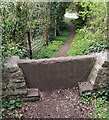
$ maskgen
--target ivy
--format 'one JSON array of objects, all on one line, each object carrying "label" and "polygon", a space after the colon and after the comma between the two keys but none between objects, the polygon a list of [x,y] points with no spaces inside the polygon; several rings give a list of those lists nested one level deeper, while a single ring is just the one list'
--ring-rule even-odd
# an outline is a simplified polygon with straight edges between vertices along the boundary
[{"label": "ivy", "polygon": [[[9,95],[7,95],[7,94],[3,96],[2,101],[2,106],[1,113],[0,113],[2,116],[4,118],[9,115],[9,111],[12,111],[17,108],[22,108],[21,102],[23,102],[21,98],[11,99]],[[19,118],[18,117],[19,116],[20,118],[19,114],[17,117],[16,115],[15,113],[15,117]]]}]

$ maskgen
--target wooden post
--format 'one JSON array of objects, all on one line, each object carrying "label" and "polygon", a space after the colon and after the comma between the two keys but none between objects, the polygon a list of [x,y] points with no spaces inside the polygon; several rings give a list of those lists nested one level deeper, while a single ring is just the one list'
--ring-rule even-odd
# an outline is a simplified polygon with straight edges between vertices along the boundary
[{"label": "wooden post", "polygon": [[30,59],[32,59],[32,52],[31,43],[30,36],[30,32],[29,31],[27,32],[28,38],[29,49],[30,55]]},{"label": "wooden post", "polygon": [[57,33],[56,28],[56,15],[55,18],[55,40],[56,38],[56,31]]},{"label": "wooden post", "polygon": [[45,32],[46,36],[45,34],[46,38],[46,44],[48,47],[48,28],[46,23],[45,28],[46,34]]}]

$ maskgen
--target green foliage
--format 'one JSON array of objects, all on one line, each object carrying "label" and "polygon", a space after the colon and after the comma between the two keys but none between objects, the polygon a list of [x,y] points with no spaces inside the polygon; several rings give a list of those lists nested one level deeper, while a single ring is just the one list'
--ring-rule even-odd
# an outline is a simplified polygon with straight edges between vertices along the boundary
[{"label": "green foliage", "polygon": [[98,52],[98,53],[105,50],[107,48],[107,44],[106,41],[104,42],[96,42],[93,46],[89,47],[89,50],[85,52],[87,53],[94,52]]},{"label": "green foliage", "polygon": [[61,46],[65,44],[66,40],[68,39],[69,33],[70,32],[62,31],[61,36],[58,36],[55,41],[51,41],[48,46],[45,46],[41,48],[40,52],[38,52],[38,55],[37,53],[35,58],[37,59],[46,58],[50,58],[54,56],[59,50]]},{"label": "green foliage", "polygon": [[98,98],[93,101],[94,109],[94,117],[97,118],[104,118],[107,119],[105,118],[109,119],[109,110],[108,112],[109,106],[109,102],[108,102],[101,98]]},{"label": "green foliage", "polygon": [[17,55],[21,57],[22,59],[25,53],[26,56],[27,52],[27,51],[25,47],[21,48],[20,49],[20,44],[16,44],[13,42],[9,44],[3,44],[5,45],[1,47],[2,51],[2,60],[5,60],[7,58],[5,57],[10,57],[14,55]]},{"label": "green foliage", "polygon": [[2,49],[3,59],[4,59],[7,57],[14,55],[18,55],[22,58],[23,57],[28,57],[28,39],[27,32],[31,33],[30,34],[30,38],[32,38],[32,39],[38,36],[44,36],[45,32],[45,24],[46,18],[45,20],[46,12],[45,7],[46,3],[42,3],[26,2],[1,2],[0,5],[1,15],[0,20],[1,33],[2,45],[3,51]]},{"label": "green foliage", "polygon": [[47,23],[48,31],[48,37],[49,41],[53,40],[57,37],[56,36],[60,34],[60,30],[62,29],[66,29],[68,27],[65,22],[63,22],[65,10],[69,4],[70,3],[60,2],[53,2],[55,3],[49,2],[50,3],[43,2],[39,3],[29,2],[1,2],[0,5],[1,15],[0,20],[1,33],[2,45],[2,49],[3,59],[5,59],[7,57],[14,55],[18,55],[21,57],[28,57],[28,42],[27,38],[28,38],[27,34],[29,31],[30,35],[30,38],[38,40],[43,37],[43,42],[45,39],[45,26]]},{"label": "green foliage", "polygon": [[105,90],[101,91],[98,91],[91,94],[90,92],[85,92],[82,96],[82,100],[80,102],[84,104],[87,104],[89,101],[92,105],[93,103],[94,108],[93,117],[96,118],[109,118],[109,114],[108,111],[109,107],[109,103],[106,99],[105,100],[106,96],[104,97],[103,93],[104,93],[106,92],[102,92]]},{"label": "green foliage", "polygon": [[63,42],[61,41],[52,41],[52,42],[48,44],[50,45],[42,48],[41,47],[41,51],[37,54],[35,58],[38,59],[45,58],[49,58],[53,57],[53,56],[59,49],[63,44]]},{"label": "green foliage", "polygon": [[109,80],[106,87],[106,88],[103,89],[98,91],[97,90],[93,92],[95,93],[91,94],[97,98],[98,99],[96,99],[92,102],[94,106],[95,111],[94,116],[97,118],[105,118],[109,119]]},{"label": "green foliage", "polygon": [[88,104],[86,103],[92,100],[92,98],[91,93],[89,92],[84,92],[86,93],[82,94],[82,100],[79,102],[86,104]]},{"label": "green foliage", "polygon": [[5,44],[10,41],[15,41],[13,42],[19,43],[19,42],[24,40],[24,34],[26,29],[27,21],[26,23],[25,18],[27,15],[28,10],[27,9],[29,8],[25,7],[28,5],[25,3],[21,2],[17,2],[16,4],[12,2],[6,3],[3,2],[1,6],[2,6],[1,8],[2,14],[1,18],[2,22],[1,20],[2,34],[2,40],[4,41],[1,41]]},{"label": "green foliage", "polygon": [[11,2],[7,3],[5,2],[1,2],[1,19],[0,26],[2,31],[1,31],[2,47],[2,51],[3,59],[5,59],[5,58],[10,56],[15,55],[23,56],[23,54],[25,50],[24,50],[26,46],[26,42],[24,42],[25,31],[26,29],[27,22],[25,22],[25,18],[27,15],[28,9],[27,11],[26,3],[18,2],[17,3]]},{"label": "green foliage", "polygon": [[93,52],[97,52],[104,51],[107,47],[107,41],[105,39],[102,41],[95,39],[97,35],[92,33],[91,31],[87,30],[87,29],[85,26],[83,29],[77,30],[77,33],[72,43],[67,55],[70,56],[85,55],[89,54]]},{"label": "green foliage", "polygon": [[85,23],[88,17],[90,17],[90,13],[89,15],[90,11],[90,7],[94,4],[90,2],[78,2],[80,3],[76,3],[76,8],[79,13],[80,17],[80,21],[81,20]]},{"label": "green foliage", "polygon": [[78,29],[80,29],[84,26],[83,22],[78,19],[72,19],[70,20],[75,27],[76,31]]},{"label": "green foliage", "polygon": [[2,114],[1,112],[2,116],[2,117],[6,117],[8,114],[7,110],[8,111],[11,111],[17,108],[21,108],[23,106],[21,105],[22,99],[20,98],[12,99],[11,100],[9,95],[8,95],[4,95],[2,101]]},{"label": "green foliage", "polygon": [[[78,27],[81,28],[81,23],[85,23],[83,24],[87,26],[87,30],[90,31],[95,34],[95,38],[93,39],[96,39],[96,42],[100,41],[104,41],[104,40],[107,35],[108,30],[107,29],[107,20],[106,22],[107,18],[107,10],[108,6],[105,5],[108,3],[104,2],[74,2],[76,3],[72,3],[70,6],[72,10],[72,7],[75,11],[76,9],[78,14],[79,12],[79,16],[78,21],[80,22],[79,24],[76,20],[72,23],[74,23],[76,28],[78,28]],[[77,24],[77,27],[76,26]]]},{"label": "green foliage", "polygon": [[63,20],[61,25],[60,26],[60,30],[69,30],[69,27],[65,20]]},{"label": "green foliage", "polygon": [[73,10],[69,8],[67,8],[66,11],[68,13],[76,13],[78,11],[74,10]]},{"label": "green foliage", "polygon": [[81,30],[77,30],[77,33],[72,43],[67,55],[70,56],[74,56],[81,55],[85,54],[86,50],[87,52],[88,50],[91,44],[92,45],[95,41],[93,35],[94,34],[90,32],[85,29],[79,29]]},{"label": "green foliage", "polygon": [[49,3],[48,4],[49,13],[50,19],[49,17],[50,20],[48,24],[49,26],[49,39],[50,41],[55,39],[56,38],[55,34],[55,30],[57,35],[61,32],[59,31],[62,30],[64,28],[63,23],[64,16],[66,8],[67,8],[70,3],[68,2],[51,2]]},{"label": "green foliage", "polygon": [[17,119],[21,120],[21,116],[17,114],[15,114],[15,118],[19,118]]},{"label": "green foliage", "polygon": [[109,80],[106,87],[106,88],[103,89],[99,91],[95,91],[94,93],[98,99],[100,97],[104,100],[105,100],[109,101]]},{"label": "green foliage", "polygon": [[82,94],[82,98],[81,96],[82,100],[80,102],[84,104],[88,104],[86,103],[89,102],[93,104],[94,108],[94,114],[93,112],[94,117],[99,118],[109,118],[109,110],[108,112],[109,106],[109,85],[108,83],[107,87],[101,90],[95,90],[93,93],[89,92],[84,92],[86,93]]},{"label": "green foliage", "polygon": [[72,13],[76,12],[74,13],[79,13],[79,21],[80,23],[84,23],[85,24],[87,20],[88,17],[90,17],[89,10],[90,12],[90,5],[93,3],[89,2],[73,2],[75,3],[71,3],[67,11],[69,12],[70,10],[70,13],[74,12]]}]

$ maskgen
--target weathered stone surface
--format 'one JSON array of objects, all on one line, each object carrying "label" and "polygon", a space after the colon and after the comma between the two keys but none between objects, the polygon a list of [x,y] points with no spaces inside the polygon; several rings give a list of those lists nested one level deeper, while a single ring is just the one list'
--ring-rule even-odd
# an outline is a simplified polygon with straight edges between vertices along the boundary
[{"label": "weathered stone surface", "polygon": [[40,97],[24,97],[21,99],[25,102],[33,102],[41,100],[40,99]]},{"label": "weathered stone surface", "polygon": [[2,92],[3,94],[14,95],[12,96],[16,95],[20,95],[20,96],[28,94],[27,93],[27,89],[18,89],[14,90],[7,90]]},{"label": "weathered stone surface", "polygon": [[5,63],[8,65],[4,66],[9,69],[11,69],[16,68],[17,70],[18,66],[17,64],[20,59],[19,56],[12,56],[6,60]]},{"label": "weathered stone surface", "polygon": [[40,94],[38,89],[34,88],[29,88],[31,89],[27,89],[27,93],[26,97],[23,98],[23,101],[34,101],[32,102],[36,101],[39,101],[40,99]]},{"label": "weathered stone surface", "polygon": [[103,68],[99,70],[99,75],[105,76],[103,75],[109,75],[109,72],[107,68]]},{"label": "weathered stone surface", "polygon": [[103,65],[102,66],[102,67],[106,67],[109,68],[109,61],[105,61]]},{"label": "weathered stone surface", "polygon": [[26,81],[22,79],[19,80],[15,79],[14,79],[10,80],[14,83],[22,83]]},{"label": "weathered stone surface", "polygon": [[108,79],[106,75],[105,76],[103,75],[104,76],[98,75],[95,82],[94,88],[102,88],[107,86],[107,79]]},{"label": "weathered stone surface", "polygon": [[109,50],[107,50],[107,51],[99,53],[97,53],[95,54],[96,62],[93,68],[92,69],[92,70],[88,78],[88,82],[90,82],[94,87],[94,89],[97,89],[102,88],[107,86],[107,82],[109,79],[109,65],[108,67],[109,63],[108,54],[109,54]]},{"label": "weathered stone surface", "polygon": [[10,76],[9,72],[6,72],[5,69],[2,71],[2,81],[5,82],[9,82],[10,78]]},{"label": "weathered stone surface", "polygon": [[[84,56],[65,57],[55,58],[46,59],[34,60],[19,60],[19,57],[14,56],[7,60],[7,64],[3,70],[2,79],[2,84],[0,84],[2,87],[3,94],[16,95],[27,95],[27,87],[30,88],[38,88],[42,91],[59,89],[70,88],[74,87],[72,86],[77,86],[78,82],[88,82],[87,88],[83,83],[82,88],[80,84],[79,87],[81,93],[85,91],[92,90],[92,87],[90,87],[89,82],[93,87],[94,89],[98,88],[102,88],[106,86],[109,79],[109,59],[108,54],[109,56],[109,50],[105,51],[107,52],[102,53]],[[27,97],[26,100],[28,100],[32,99],[32,98]],[[26,78],[26,82],[25,80],[24,78]],[[35,100],[34,96],[33,100]],[[21,68],[19,68],[20,65]],[[19,66],[18,65],[19,62]]]},{"label": "weathered stone surface", "polygon": [[108,57],[109,53],[109,50],[107,50],[107,51],[99,53],[94,54],[95,58],[96,58],[96,62],[92,69],[92,70],[86,82],[87,83],[89,84],[84,84],[84,82],[78,84],[79,86],[80,95],[82,95],[82,92],[88,91],[92,91],[94,89],[100,89],[106,87],[109,79],[109,55]]},{"label": "weathered stone surface", "polygon": [[88,92],[93,90],[93,85],[89,82],[78,82],[79,91],[80,93],[80,95],[81,97],[83,92]]},{"label": "weathered stone surface", "polygon": [[22,89],[26,88],[26,86],[25,82],[21,83],[11,83],[7,86],[9,90],[9,88],[10,88],[14,90],[17,89],[19,89],[24,88]]},{"label": "weathered stone surface", "polygon": [[6,65],[3,70],[2,77],[2,86],[3,94],[14,95],[22,95],[27,94],[26,84],[22,70],[20,69],[18,65],[18,61],[20,60],[18,56],[13,56],[7,60],[6,61]]},{"label": "weathered stone surface", "polygon": [[28,87],[27,92],[27,97],[35,97],[40,96],[39,91],[39,90],[35,88],[31,88],[29,89]]},{"label": "weathered stone surface", "polygon": [[28,89],[29,88],[39,88],[39,90],[43,91],[50,90],[61,89],[68,88],[72,88],[73,86],[77,86],[78,82],[82,81],[86,81],[88,76],[90,72],[92,67],[93,67],[95,60],[93,56],[88,56],[88,55],[86,56],[82,56],[66,57],[52,58],[48,59],[32,60],[21,60],[19,61],[19,65],[22,69],[24,73],[26,80]]}]

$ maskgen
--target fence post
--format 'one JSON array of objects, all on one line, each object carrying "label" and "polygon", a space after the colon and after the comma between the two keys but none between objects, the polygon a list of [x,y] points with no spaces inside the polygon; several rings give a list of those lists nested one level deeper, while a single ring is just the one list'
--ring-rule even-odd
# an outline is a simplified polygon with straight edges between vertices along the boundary
[{"label": "fence post", "polygon": [[56,15],[55,18],[55,40],[56,38],[56,34],[57,30],[56,25]]},{"label": "fence post", "polygon": [[30,59],[32,59],[32,53],[31,42],[30,37],[30,33],[31,32],[27,31],[28,39],[29,49],[30,57],[29,55]]},{"label": "fence post", "polygon": [[48,28],[46,23],[45,28],[46,34],[45,32],[46,36],[46,45],[48,45]]}]

